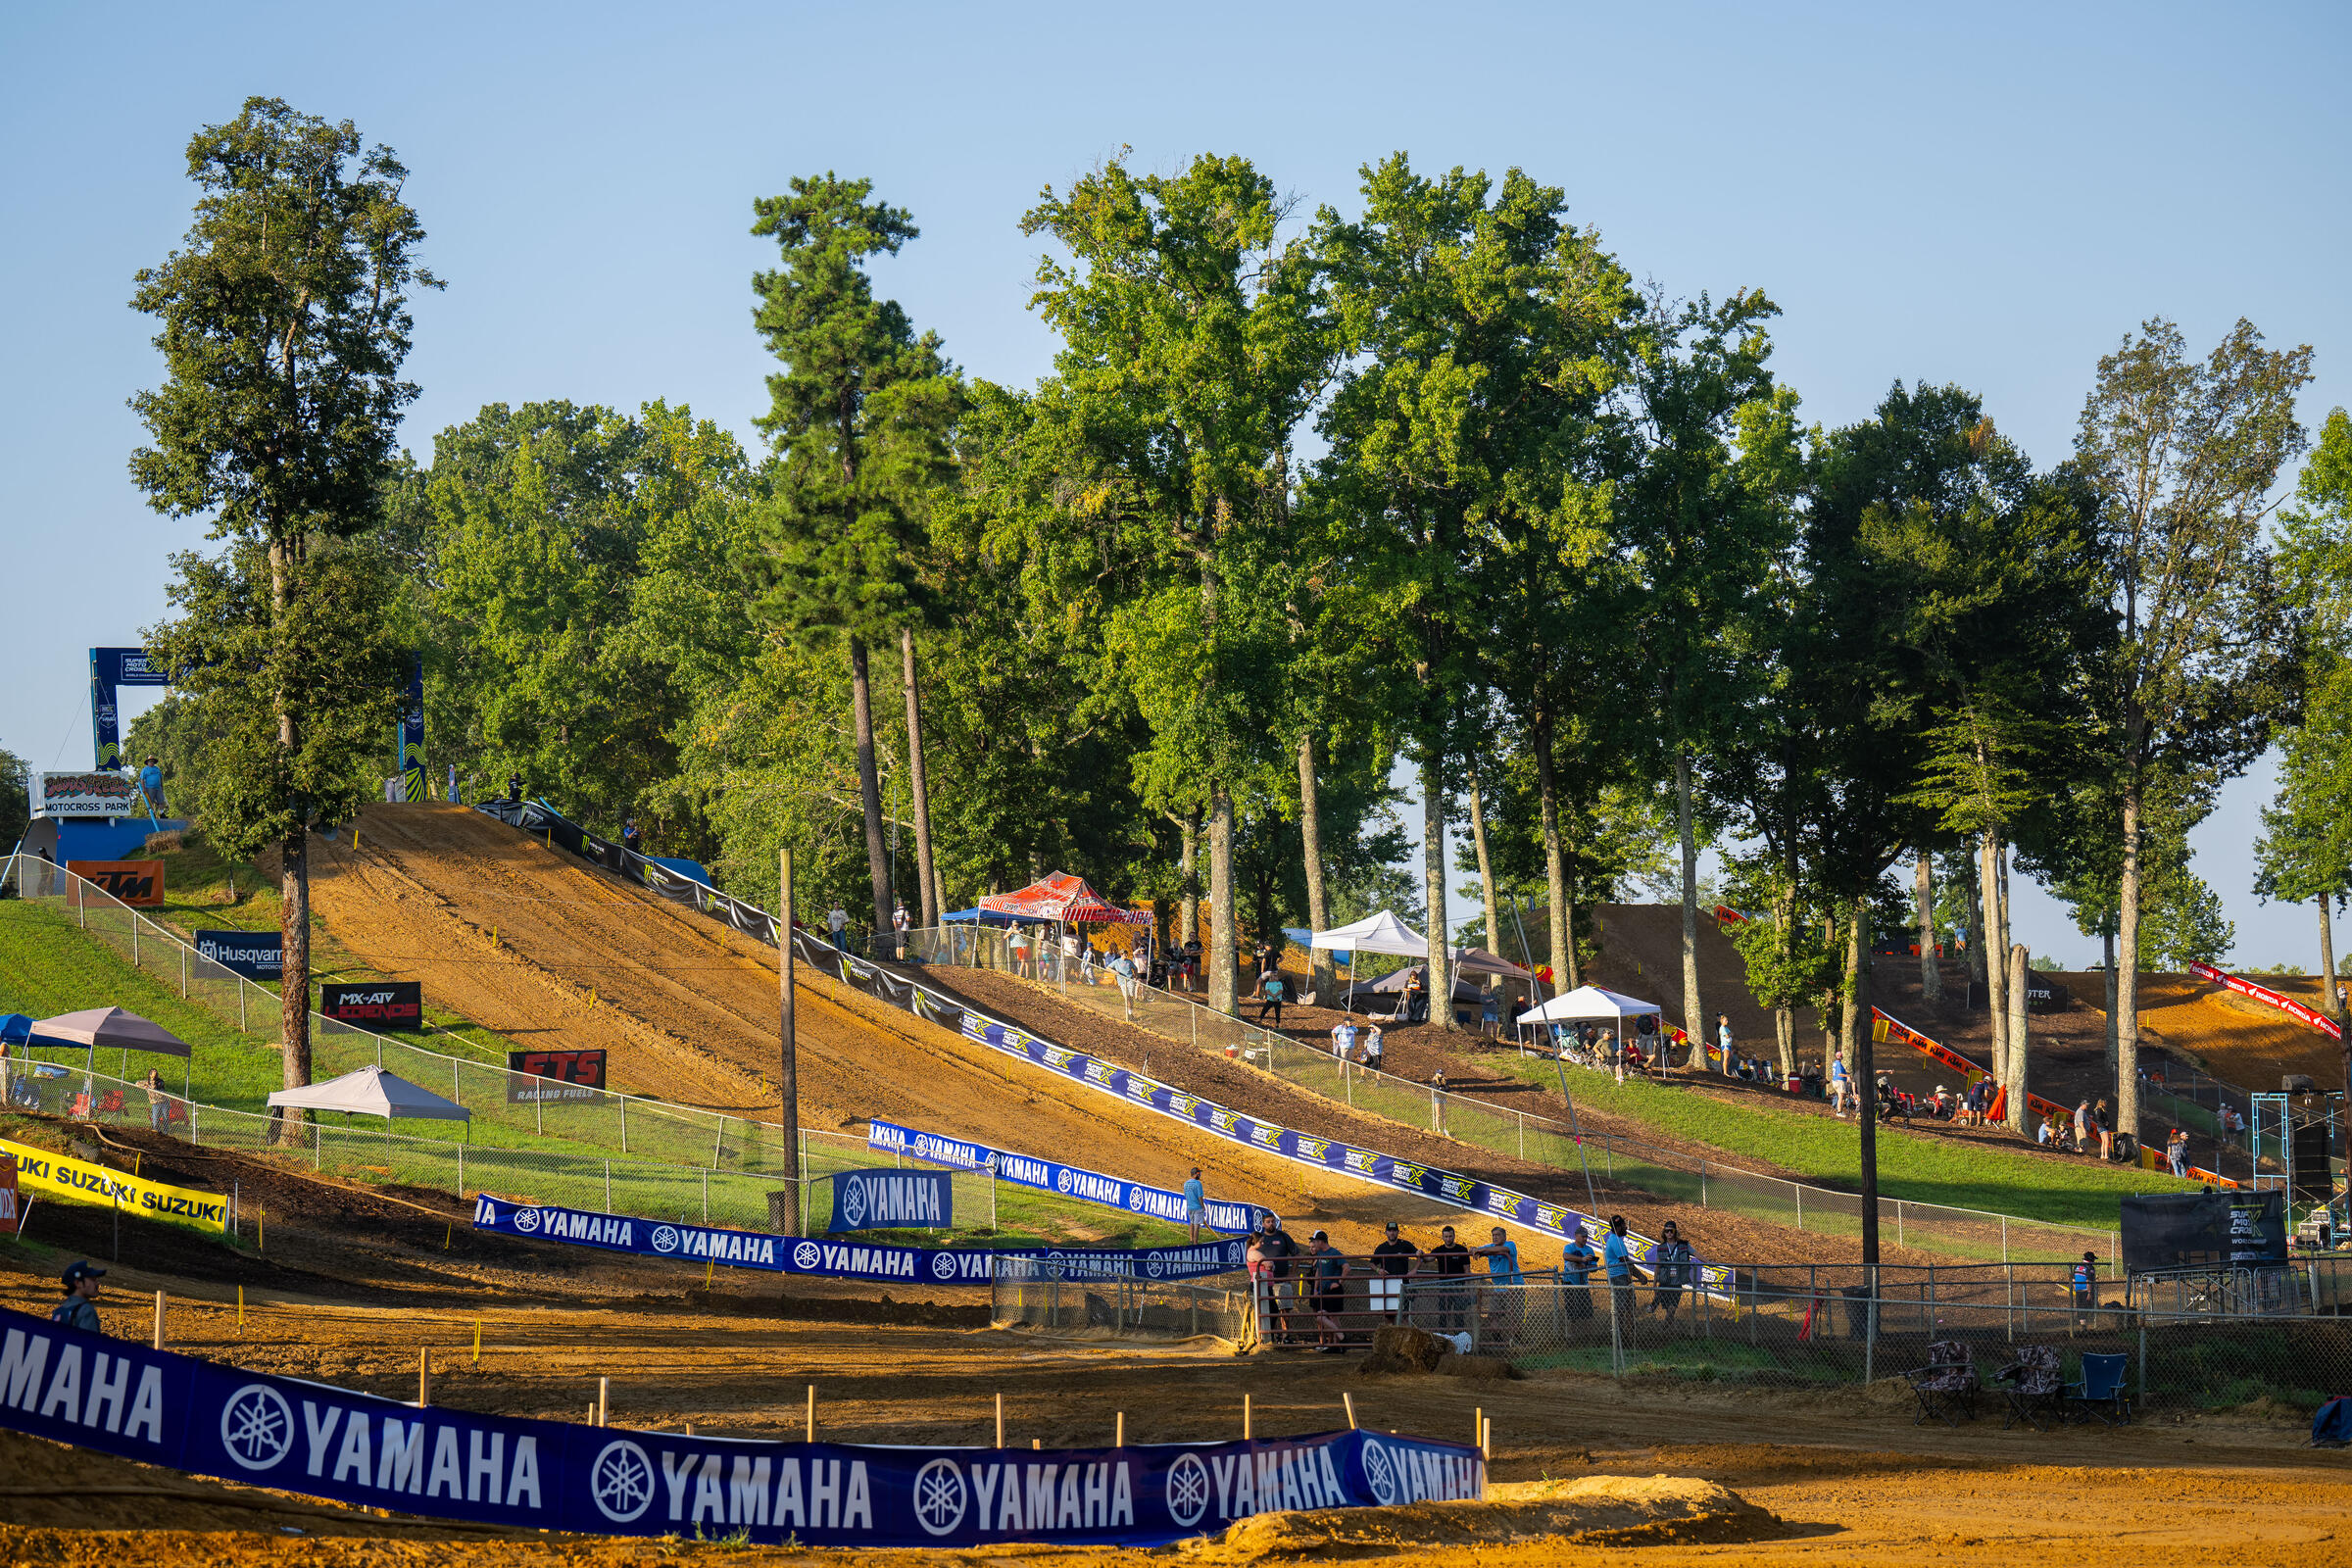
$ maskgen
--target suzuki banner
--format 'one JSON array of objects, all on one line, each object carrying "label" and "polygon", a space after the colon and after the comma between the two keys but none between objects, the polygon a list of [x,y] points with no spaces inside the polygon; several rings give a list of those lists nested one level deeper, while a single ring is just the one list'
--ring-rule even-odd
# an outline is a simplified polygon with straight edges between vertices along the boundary
[{"label": "suzuki banner", "polygon": [[[993,1170],[1001,1181],[1182,1224],[1188,1221],[1183,1194],[1051,1161],[876,1120],[869,1122],[869,1148],[962,1170]],[[1256,1228],[1258,1216],[1268,1211],[1254,1205],[1211,1200],[1204,1204],[1207,1228],[1226,1235],[1246,1235]]]},{"label": "suzuki banner", "polygon": [[407,1403],[313,1382],[247,1371],[74,1329],[0,1307],[0,1427],[158,1466],[361,1506],[521,1528],[612,1536],[723,1538],[822,1547],[973,1547],[1014,1543],[1152,1545],[1214,1532],[1254,1513],[1484,1497],[1485,1463],[1473,1447],[1354,1430],[1256,1441],[1048,1450],[812,1444],[692,1436],[481,1414]]},{"label": "suzuki banner", "polygon": [[486,1194],[478,1196],[473,1225],[476,1230],[595,1248],[608,1250],[792,1274],[854,1279],[981,1285],[993,1281],[996,1259],[1018,1260],[1026,1278],[1183,1280],[1235,1272],[1246,1266],[1245,1244],[1239,1240],[1153,1249],[1063,1249],[1030,1248],[940,1249],[832,1242],[540,1205],[521,1205]]},{"label": "suzuki banner", "polygon": [[215,1233],[225,1233],[228,1201],[225,1195],[179,1187],[115,1171],[110,1167],[0,1139],[0,1152],[14,1156],[19,1186],[55,1198],[125,1208],[147,1217],[168,1220]]},{"label": "suzuki banner", "polygon": [[907,1229],[953,1229],[953,1183],[950,1173],[894,1169],[850,1170],[831,1175],[831,1212],[827,1227],[831,1233]]}]

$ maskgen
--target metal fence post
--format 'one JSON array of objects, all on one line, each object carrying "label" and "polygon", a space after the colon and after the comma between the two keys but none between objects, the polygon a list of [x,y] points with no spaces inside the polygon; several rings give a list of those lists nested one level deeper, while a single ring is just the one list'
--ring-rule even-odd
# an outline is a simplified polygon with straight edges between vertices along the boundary
[{"label": "metal fence post", "polygon": [[466,1145],[462,1143],[457,1146],[457,1196],[462,1199],[466,1193],[465,1164]]},{"label": "metal fence post", "polygon": [[1801,1232],[1803,1228],[1802,1200],[1802,1186],[1798,1184],[1791,1184],[1795,1200],[1795,1228]]},{"label": "metal fence post", "polygon": [[714,1136],[710,1169],[718,1168],[723,1151],[723,1134],[726,1118],[722,1115],[717,1120],[717,1129]]},{"label": "metal fence post", "polygon": [[2003,1261],[2005,1265],[2010,1262],[2007,1232],[2007,1217],[2004,1213],[2001,1217],[2000,1230]]},{"label": "metal fence post", "polygon": [[703,1223],[707,1226],[710,1222],[710,1173],[707,1169],[702,1175],[702,1203]]},{"label": "metal fence post", "polygon": [[626,1113],[627,1096],[617,1096],[619,1111],[620,1145],[623,1154],[628,1153],[628,1143]]},{"label": "metal fence post", "polygon": [[2146,1319],[2143,1312],[2138,1321],[2138,1393],[2143,1406],[2149,1396],[2147,1365],[2147,1336]]},{"label": "metal fence post", "polygon": [[180,951],[180,993],[183,1000],[187,997],[188,978],[187,950],[183,947]]},{"label": "metal fence post", "polygon": [[612,1212],[612,1162],[609,1158],[603,1161],[604,1169],[605,1196],[604,1210],[608,1214]]}]

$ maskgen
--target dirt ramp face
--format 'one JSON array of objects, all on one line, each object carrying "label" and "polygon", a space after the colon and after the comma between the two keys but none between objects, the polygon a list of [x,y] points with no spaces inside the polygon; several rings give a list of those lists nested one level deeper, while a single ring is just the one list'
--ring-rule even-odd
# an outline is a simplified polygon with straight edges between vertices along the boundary
[{"label": "dirt ramp face", "polygon": [[[335,939],[381,973],[422,981],[427,997],[527,1047],[608,1049],[614,1088],[772,1119],[779,1006],[775,950],[465,807],[422,804],[369,806],[351,834],[312,840],[315,902]],[[795,989],[802,1125],[860,1133],[870,1117],[935,1130],[1174,1189],[1200,1164],[1215,1197],[1254,1202],[1328,1225],[1342,1246],[1369,1250],[1384,1220],[1436,1221],[1431,1204],[1248,1153],[1173,1119],[1126,1107],[1100,1093],[803,972]]]}]

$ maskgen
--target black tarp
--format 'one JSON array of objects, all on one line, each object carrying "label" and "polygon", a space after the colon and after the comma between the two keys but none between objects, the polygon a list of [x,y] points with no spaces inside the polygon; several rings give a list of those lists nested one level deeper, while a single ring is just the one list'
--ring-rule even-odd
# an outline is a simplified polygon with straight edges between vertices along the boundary
[{"label": "black tarp", "polygon": [[2227,1263],[2230,1252],[2231,1204],[2228,1193],[2129,1194],[2121,1200],[2120,1234],[2123,1266],[2127,1274]]}]

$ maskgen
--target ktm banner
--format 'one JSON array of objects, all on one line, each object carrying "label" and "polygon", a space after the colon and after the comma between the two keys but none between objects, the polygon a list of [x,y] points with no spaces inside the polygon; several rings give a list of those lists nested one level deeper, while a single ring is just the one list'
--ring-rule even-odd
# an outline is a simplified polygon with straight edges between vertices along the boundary
[{"label": "ktm banner", "polygon": [[164,906],[165,864],[161,859],[121,861],[68,860],[66,868],[122,904],[134,907],[160,907]]}]

